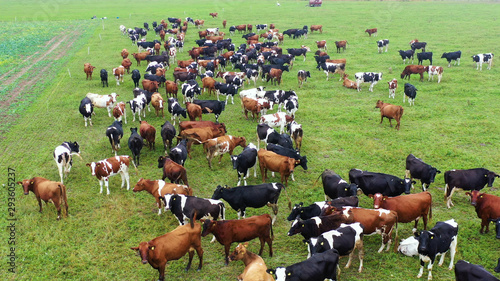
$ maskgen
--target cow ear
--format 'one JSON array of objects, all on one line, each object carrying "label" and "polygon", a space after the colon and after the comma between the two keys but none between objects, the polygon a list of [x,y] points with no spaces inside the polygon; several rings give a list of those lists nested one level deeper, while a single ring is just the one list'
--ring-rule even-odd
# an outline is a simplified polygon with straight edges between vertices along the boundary
[{"label": "cow ear", "polygon": [[465,195],[471,196],[473,195],[469,192],[465,192]]},{"label": "cow ear", "polygon": [[265,271],[269,274],[274,275],[275,274],[275,270],[273,269],[268,269]]},{"label": "cow ear", "polygon": [[136,251],[140,250],[139,249],[139,247],[132,247],[129,249]]},{"label": "cow ear", "polygon": [[249,244],[250,243],[246,242],[242,245],[246,248],[247,248]]},{"label": "cow ear", "polygon": [[414,237],[418,238],[420,235],[420,233],[418,231],[414,233]]},{"label": "cow ear", "polygon": [[374,198],[374,195],[373,194],[369,194],[368,197],[370,198]]},{"label": "cow ear", "polygon": [[412,181],[412,184],[416,184],[417,182],[416,181]]},{"label": "cow ear", "polygon": [[92,165],[90,163],[86,163],[86,166],[89,167]]}]

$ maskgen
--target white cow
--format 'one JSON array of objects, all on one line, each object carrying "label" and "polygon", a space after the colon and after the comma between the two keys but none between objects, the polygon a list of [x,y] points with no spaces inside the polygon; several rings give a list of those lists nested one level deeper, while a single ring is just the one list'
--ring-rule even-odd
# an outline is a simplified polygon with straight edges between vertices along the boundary
[{"label": "white cow", "polygon": [[263,115],[260,119],[260,123],[263,123],[268,125],[271,127],[280,127],[280,134],[284,134],[284,126],[294,120],[293,119],[292,117],[285,114],[287,113],[284,112],[276,112],[278,113]]},{"label": "white cow", "polygon": [[493,53],[487,53],[483,54],[478,54],[474,56],[472,56],[473,61],[476,62],[476,70],[478,70],[478,69],[482,71],[482,65],[483,63],[487,63],[488,65],[487,69],[490,70],[491,68],[492,62],[494,55]]},{"label": "white cow", "polygon": [[438,83],[440,83],[442,76],[443,71],[443,67],[430,65],[424,67],[424,71],[428,72],[428,81],[431,81],[431,79],[433,80],[434,75],[438,75]]},{"label": "white cow", "polygon": [[61,183],[64,185],[63,178],[68,176],[72,166],[72,154],[76,155],[83,160],[80,154],[79,144],[76,142],[63,142],[60,146],[56,147],[53,156],[59,171],[60,179]]},{"label": "white cow", "polygon": [[106,108],[108,112],[108,116],[111,117],[111,111],[112,109],[115,105],[117,101],[116,98],[119,95],[115,93],[112,93],[108,95],[101,95],[93,93],[89,93],[85,96],[91,100],[94,107],[102,108]]}]

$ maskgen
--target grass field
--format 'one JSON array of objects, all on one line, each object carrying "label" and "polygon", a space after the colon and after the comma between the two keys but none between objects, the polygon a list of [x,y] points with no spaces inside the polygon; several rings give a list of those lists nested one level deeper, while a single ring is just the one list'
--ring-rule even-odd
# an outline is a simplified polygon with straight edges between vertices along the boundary
[{"label": "grass field", "polygon": [[[101,88],[98,71],[103,68],[109,71],[121,63],[120,51],[126,47],[131,53],[137,51],[128,38],[120,34],[119,26],[134,27],[171,17],[205,19],[205,27],[222,27],[222,20],[226,18],[228,25],[274,23],[280,31],[305,25],[323,24],[323,34],[309,34],[308,39],[285,39],[283,49],[306,45],[316,52],[315,40],[327,40],[331,58],[347,58],[346,72],[352,80],[355,72],[366,71],[383,72],[383,78],[370,93],[365,83],[361,92],[344,88],[336,75],[327,82],[324,72],[317,71],[312,52],[304,62],[299,57],[279,87],[257,81],[268,89],[293,89],[298,93],[300,106],[295,119],[304,127],[303,155],[307,155],[309,169],[305,171],[298,167],[288,189],[292,203],[303,202],[307,204],[324,199],[321,183],[314,183],[325,169],[332,169],[345,178],[351,168],[387,173],[403,177],[406,157],[410,152],[442,171],[430,189],[433,196],[433,217],[430,225],[453,218],[459,223],[458,252],[454,260],[462,259],[482,265],[491,273],[500,255],[499,242],[492,233],[479,235],[480,222],[463,191],[454,194],[454,208],[447,209],[443,200],[444,170],[483,167],[500,173],[500,115],[498,81],[499,69],[495,60],[491,70],[476,71],[470,56],[480,53],[499,53],[498,44],[500,6],[493,2],[419,2],[375,1],[351,2],[327,1],[319,8],[305,7],[306,1],[280,1],[280,7],[273,1],[77,1],[23,1],[9,2],[1,0],[0,18],[7,33],[0,34],[0,121],[1,179],[5,186],[0,196],[2,204],[1,225],[10,226],[8,206],[8,168],[15,169],[15,181],[36,176],[60,180],[52,155],[53,149],[64,141],[79,141],[84,161],[74,159],[73,168],[65,183],[68,189],[69,217],[56,221],[56,209],[49,203],[40,215],[34,195],[24,196],[20,186],[15,191],[15,273],[10,273],[8,261],[12,232],[8,229],[0,233],[3,280],[157,280],[157,271],[143,264],[130,248],[174,229],[178,224],[170,212],[158,216],[151,195],[119,189],[120,177],[110,179],[110,196],[98,193],[98,183],[84,164],[113,156],[104,131],[112,122],[104,110],[97,109],[93,127],[85,128],[77,106],[87,92],[106,94],[116,91],[121,102],[132,99],[133,82],[128,75],[119,87],[110,76],[109,88]],[[419,268],[418,259],[391,252],[378,254],[380,235],[365,237],[364,272],[357,273],[359,260],[355,259],[350,269],[342,269],[341,280],[414,280]],[[397,51],[409,49],[408,42],[415,38],[428,42],[428,51],[434,52],[434,64],[445,67],[441,83],[421,81],[414,74],[411,82],[419,89],[414,107],[402,103],[404,81],[399,78],[404,65]],[[188,257],[169,263],[166,272],[167,280],[234,280],[245,268],[239,261],[224,267],[223,247],[206,236],[201,243],[205,252],[202,272],[183,272]],[[192,158],[186,164],[189,179],[196,196],[210,198],[217,185],[235,186],[237,178],[227,155],[210,170],[200,146],[193,146]],[[280,212],[274,228],[274,256],[270,258],[266,249],[263,256],[269,268],[298,262],[306,259],[307,251],[299,236],[286,237],[289,228],[286,196],[280,199]],[[255,143],[255,122],[245,120],[238,100],[219,117],[231,135],[242,136]],[[157,179],[162,175],[156,161],[163,153],[159,134],[155,152],[143,148],[138,174],[131,173],[131,186],[140,178]],[[400,132],[390,128],[386,120],[380,125],[380,111],[374,107],[378,99],[405,107]],[[186,37],[184,52],[178,54],[178,59],[187,59],[187,52],[198,38],[197,29],[190,25]],[[447,270],[449,255],[443,267],[433,266],[434,280],[454,280],[454,273]],[[441,53],[462,50],[462,64],[449,68]],[[138,123],[133,124],[129,110],[120,154],[131,154],[126,144],[130,127],[138,127]],[[395,100],[388,100],[387,82],[396,77],[400,82]],[[310,70],[312,76],[302,88],[298,87],[296,74],[299,69]],[[148,111],[146,120],[158,129],[171,116],[167,113],[164,120]],[[97,67],[92,81],[86,81],[82,65],[88,61]],[[390,39],[389,51],[378,55],[376,43],[380,39]],[[345,53],[335,54],[335,40],[347,40],[349,44]],[[399,224],[399,238],[410,237],[412,224]],[[500,196],[499,180],[482,191]],[[360,207],[372,207],[372,200],[360,194]],[[379,30],[377,37],[369,37],[363,30],[375,27]],[[226,219],[237,219],[236,212],[227,205]],[[259,215],[270,209],[247,209],[248,215]],[[244,42],[238,33],[231,37],[236,46]],[[250,241],[250,251],[258,251],[258,241]],[[248,184],[261,184],[260,178],[251,177]],[[209,12],[219,12],[219,18],[211,19]],[[144,73],[145,65],[137,67],[134,60],[134,67]],[[155,39],[153,32],[147,35],[148,42]],[[94,15],[107,20],[89,20]],[[213,115],[206,115],[203,120],[214,120]],[[167,78],[171,80],[172,70],[167,70]],[[203,94],[200,99],[214,99]],[[348,258],[341,258],[342,267]],[[195,257],[193,269],[199,264]]]}]

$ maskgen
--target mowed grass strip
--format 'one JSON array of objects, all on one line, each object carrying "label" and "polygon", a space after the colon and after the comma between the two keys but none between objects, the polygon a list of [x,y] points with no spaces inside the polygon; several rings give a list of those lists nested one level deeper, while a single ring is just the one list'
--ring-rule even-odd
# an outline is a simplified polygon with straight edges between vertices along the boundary
[{"label": "mowed grass strip", "polygon": [[[94,15],[109,19],[94,21],[93,35],[86,41],[73,47],[63,63],[46,74],[53,77],[35,101],[25,109],[0,142],[3,157],[0,165],[3,171],[15,167],[17,180],[38,176],[60,180],[52,156],[53,149],[64,141],[79,141],[84,160],[74,159],[73,168],[67,180],[70,216],[57,222],[54,206],[48,204],[40,215],[34,195],[24,196],[19,188],[16,193],[16,233],[17,275],[6,275],[8,280],[112,279],[135,280],[150,280],[157,277],[157,271],[142,263],[130,248],[174,229],[178,224],[170,212],[158,216],[152,195],[119,189],[120,177],[110,178],[110,196],[98,194],[98,183],[84,164],[113,156],[105,131],[112,122],[104,109],[97,109],[93,127],[85,128],[77,106],[88,91],[103,94],[118,93],[120,102],[132,99],[133,82],[127,74],[123,84],[117,87],[110,70],[121,63],[120,51],[126,47],[130,53],[138,51],[118,29],[121,24],[131,28],[170,17],[205,19],[205,27],[222,27],[222,20],[227,19],[228,25],[274,23],[281,31],[306,25],[323,24],[323,34],[314,33],[305,38],[293,40],[286,37],[283,49],[307,45],[315,52],[315,41],[327,40],[331,58],[347,58],[346,72],[352,80],[357,71],[383,72],[383,78],[370,93],[367,84],[362,85],[362,92],[343,88],[336,75],[327,82],[324,72],[317,71],[312,52],[308,54],[305,62],[298,58],[280,86],[273,86],[259,80],[257,84],[272,89],[295,90],[300,98],[296,121],[302,124],[305,132],[302,153],[309,159],[308,172],[298,167],[287,191],[293,203],[303,202],[307,204],[324,199],[321,182],[314,183],[324,169],[333,169],[346,179],[349,169],[355,168],[403,176],[406,156],[411,153],[442,170],[484,167],[499,173],[499,117],[496,62],[491,70],[477,71],[469,56],[479,53],[498,52],[494,34],[498,34],[499,26],[491,23],[500,8],[492,3],[442,2],[349,2],[326,1],[321,8],[305,8],[306,1],[280,1],[281,7],[270,1],[174,1],[167,3],[82,1],[66,3],[44,16],[51,20],[87,19]],[[441,173],[430,189],[433,196],[433,217],[430,224],[453,218],[460,224],[457,258],[480,264],[491,272],[498,257],[497,242],[492,233],[479,235],[480,222],[463,191],[454,194],[455,207],[447,209],[443,201],[444,179]],[[364,271],[357,273],[357,258],[350,269],[342,269],[343,280],[413,280],[419,269],[418,257],[410,258],[392,252],[379,254],[380,235],[365,237]],[[402,103],[404,81],[399,76],[404,67],[397,50],[409,50],[408,42],[415,38],[428,42],[428,51],[434,52],[434,65],[444,66],[442,83],[419,81],[416,75],[409,81],[419,89],[414,107]],[[166,272],[168,280],[233,280],[245,267],[240,263],[223,264],[223,247],[206,237],[202,240],[205,251],[203,271],[184,272],[188,257],[169,263]],[[189,180],[197,196],[209,198],[217,185],[235,186],[237,178],[227,155],[209,169],[201,146],[193,146],[192,158],[186,162]],[[306,259],[307,251],[300,236],[286,237],[289,226],[286,194],[282,194],[278,219],[274,227],[274,257],[270,258],[266,247],[263,257],[269,267],[293,264]],[[157,179],[163,174],[157,167],[157,157],[164,154],[158,129],[169,117],[156,117],[153,112],[147,112],[146,120],[157,128],[156,151],[143,150],[138,174],[131,172],[131,188],[140,178]],[[220,119],[228,128],[229,134],[246,137],[248,142],[255,142],[256,123],[244,119],[239,102],[228,104]],[[374,105],[378,99],[404,106],[400,132],[389,127],[387,119],[380,126],[380,112]],[[187,50],[194,46],[198,30],[190,24],[183,53],[178,53],[178,59],[187,59]],[[441,53],[462,50],[462,65],[449,68]],[[130,154],[126,142],[130,134],[129,127],[139,127],[138,122],[132,123],[129,110],[120,154]],[[434,266],[434,279],[453,280],[455,275],[444,267]],[[42,19],[36,9],[41,10],[43,4],[25,5],[27,20]],[[312,77],[299,90],[295,73],[300,69],[309,70]],[[387,81],[395,77],[400,81],[395,99],[388,100]],[[97,67],[92,81],[86,81],[82,65],[88,61]],[[390,39],[389,51],[378,55],[375,41],[382,39]],[[101,88],[98,70],[108,69],[110,88]],[[411,236],[412,224],[399,224],[399,238]],[[334,42],[338,40],[347,40],[349,44],[345,52],[336,54]],[[9,20],[20,11],[17,3],[11,3],[9,17],[2,14],[0,19]],[[369,37],[363,30],[375,27],[379,28],[378,37]],[[361,194],[360,205],[367,208],[372,206],[372,200]],[[236,213],[227,205],[226,219],[236,219]],[[248,216],[271,211],[264,209],[248,209]],[[496,181],[493,188],[485,188],[485,192],[500,195]],[[244,42],[239,33],[231,37],[237,46]],[[251,241],[249,250],[258,252],[259,242]],[[144,74],[145,62],[138,67],[133,59],[133,66]],[[260,176],[249,179],[249,184],[261,183]],[[0,254],[4,257],[9,249],[0,246]],[[219,18],[211,19],[209,12],[219,12]],[[204,115],[203,120],[214,120],[213,115]],[[159,38],[150,32],[148,41]],[[172,70],[168,70],[167,78],[172,79]],[[215,99],[205,94],[201,99]],[[341,258],[341,268],[348,261]],[[193,267],[199,262],[195,256]]]}]

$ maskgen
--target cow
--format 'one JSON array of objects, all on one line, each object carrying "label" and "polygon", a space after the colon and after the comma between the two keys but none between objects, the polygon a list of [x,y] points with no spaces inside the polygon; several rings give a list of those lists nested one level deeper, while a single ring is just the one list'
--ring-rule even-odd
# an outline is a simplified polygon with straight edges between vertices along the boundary
[{"label": "cow", "polygon": [[419,219],[423,217],[424,230],[427,230],[427,220],[432,218],[432,210],[431,206],[432,200],[432,195],[426,191],[420,193],[390,197],[377,193],[373,195],[371,193],[369,197],[374,199],[374,204],[373,202],[374,209],[383,209],[397,211],[398,223],[407,223],[415,221],[413,232],[416,232]]},{"label": "cow", "polygon": [[106,70],[105,69],[101,69],[100,74],[100,76],[103,88],[104,86],[109,87],[108,82],[108,74]]},{"label": "cow", "polygon": [[[222,128],[204,127],[196,127],[198,128],[193,128],[182,130],[179,134],[178,139],[188,139],[187,145],[188,155],[191,159],[191,147],[193,143],[197,144],[201,144],[206,141],[210,139],[225,135],[226,130]],[[202,122],[201,120],[197,122]]]},{"label": "cow", "polygon": [[456,281],[477,281],[481,280],[488,281],[496,281],[500,280],[500,279],[496,278],[493,274],[489,272],[481,265],[473,264],[463,260],[459,260],[455,265],[455,275]]},{"label": "cow", "polygon": [[325,62],[319,65],[320,67],[326,75],[326,79],[328,82],[329,78],[329,74],[332,73],[333,76],[335,73],[339,73],[339,77],[340,77],[339,81],[343,79],[342,78],[345,74],[345,64],[342,64]]},{"label": "cow", "polygon": [[226,133],[227,131],[224,123],[216,123],[212,121],[183,121],[179,123],[179,128],[181,133],[184,130],[194,128],[199,128],[208,127],[212,129],[216,132],[223,131],[221,132]]},{"label": "cow", "polygon": [[159,274],[159,281],[165,281],[165,268],[168,261],[181,259],[185,254],[189,252],[189,261],[185,271],[190,269],[195,249],[199,259],[199,264],[198,271],[201,270],[203,262],[203,250],[201,246],[201,225],[192,223],[191,225],[187,225],[179,226],[174,230],[163,235],[155,238],[147,242],[141,242],[138,247],[132,247],[131,249],[137,252],[140,256],[143,264],[149,263],[153,268],[158,270]]},{"label": "cow", "polygon": [[189,117],[190,121],[195,121],[197,117],[200,120],[198,121],[202,121],[202,110],[200,106],[190,102],[186,102],[186,110]]},{"label": "cow", "polygon": [[111,145],[112,150],[115,154],[115,156],[117,152],[120,147],[120,140],[123,136],[123,134],[122,121],[115,121],[107,128],[106,133],[106,135],[108,138]]},{"label": "cow", "polygon": [[324,280],[324,279],[333,280],[337,280],[337,270],[339,258],[338,250],[331,249],[317,254],[304,261],[285,267],[278,267],[275,269],[268,269],[267,272],[276,276],[276,281],[291,281]]},{"label": "cow", "polygon": [[171,119],[173,122],[173,126],[175,126],[175,121],[177,117],[178,121],[179,123],[181,114],[184,118],[187,118],[187,113],[186,109],[182,108],[176,98],[168,98],[167,102],[168,104],[168,111],[171,115]]},{"label": "cow", "polygon": [[461,53],[461,51],[457,51],[455,52],[443,53],[442,57],[440,58],[445,58],[448,62],[448,67],[451,67],[451,61],[454,60],[454,65],[460,65]]},{"label": "cow", "polygon": [[360,88],[361,83],[370,83],[369,91],[373,92],[373,88],[382,78],[382,73],[368,72],[358,72],[356,73],[355,74],[356,82],[358,93],[361,89],[361,86]]},{"label": "cow", "polygon": [[129,60],[131,59],[125,58],[122,61],[121,66],[122,66],[127,70],[127,74],[130,73],[130,67],[132,64],[133,63]]},{"label": "cow", "polygon": [[141,95],[129,101],[130,108],[132,112],[133,116],[133,122],[135,122],[135,115],[138,114],[139,121],[141,121],[141,113],[143,113],[145,117],[145,109],[147,100],[145,96],[146,95]]},{"label": "cow", "polygon": [[268,81],[271,80],[271,84],[274,85],[280,85],[282,80],[282,71],[281,69],[271,68],[267,74],[266,81],[266,82],[270,82]]},{"label": "cow", "polygon": [[181,194],[167,194],[163,197],[165,201],[165,210],[170,210],[178,221],[180,225],[185,225],[191,220],[212,219],[216,220],[220,219],[225,220],[225,209],[223,201],[217,200],[200,198],[193,196],[188,196]]},{"label": "cow", "polygon": [[481,193],[477,190],[473,190],[472,192],[466,192],[466,195],[470,196],[471,200],[471,205],[474,206],[478,217],[481,219],[481,224],[480,233],[483,234],[484,227],[486,227],[485,233],[489,233],[489,225],[490,221],[494,221],[500,218],[500,197],[491,194]]},{"label": "cow", "polygon": [[190,102],[194,102],[193,101],[196,95],[201,95],[201,89],[195,79],[192,80],[189,80],[182,84],[181,88],[181,92],[184,98],[184,103]]},{"label": "cow", "polygon": [[177,83],[173,81],[167,80],[165,83],[166,94],[167,98],[171,97],[173,98],[177,98],[178,88]]},{"label": "cow", "polygon": [[292,221],[298,218],[305,220],[320,216],[326,216],[332,214],[336,209],[340,209],[345,206],[350,206],[357,207],[359,204],[359,200],[357,196],[351,196],[347,197],[341,197],[334,199],[330,201],[325,201],[315,202],[308,206],[303,207],[303,201],[293,207],[290,214],[287,218],[288,221]]},{"label": "cow", "polygon": [[187,139],[184,139],[180,141],[179,142],[174,148],[170,149],[170,151],[168,154],[171,159],[178,164],[184,166],[184,164],[187,159],[188,154],[187,147]]},{"label": "cow", "polygon": [[358,250],[360,265],[358,271],[362,273],[364,252],[363,247],[363,226],[358,222],[350,224],[341,224],[339,228],[323,233],[317,237],[311,238],[305,241],[308,246],[308,258],[315,254],[324,252],[330,249],[336,249],[340,256],[344,256],[349,255],[349,259],[345,267],[345,268],[349,268],[351,264],[355,249]]},{"label": "cow", "polygon": [[120,86],[120,82],[124,83],[123,82],[123,78],[125,71],[125,67],[121,65],[117,67],[112,69],[113,74],[115,77],[118,86],[119,84]]},{"label": "cow", "polygon": [[302,143],[303,135],[302,125],[294,121],[291,121],[291,122],[287,124],[287,130],[289,134],[294,142],[296,150],[300,152],[301,147]]},{"label": "cow", "polygon": [[239,155],[231,155],[231,160],[233,165],[233,169],[237,170],[238,177],[238,181],[237,186],[239,186],[241,182],[241,178],[243,179],[244,185],[247,185],[246,179],[249,175],[249,170],[254,166],[254,177],[256,177],[256,167],[257,153],[257,149],[253,143],[249,143],[243,150]]},{"label": "cow", "polygon": [[402,51],[404,50],[399,50],[399,53],[404,63],[405,64],[406,64],[406,60],[407,58],[410,63],[410,58],[412,63],[413,63],[414,57],[414,50],[410,50]]},{"label": "cow", "polygon": [[325,195],[325,200],[329,200],[337,198],[342,197],[356,196],[357,192],[357,185],[353,183],[349,184],[333,171],[328,169],[326,169],[321,175],[322,182]]},{"label": "cow", "polygon": [[353,89],[357,89],[357,85],[356,82],[352,81],[353,80],[348,79],[348,75],[344,73],[343,78],[343,86],[347,88]]},{"label": "cow", "polygon": [[136,59],[137,65],[138,66],[139,66],[142,60],[146,60],[146,57],[150,55],[150,53],[148,50],[147,52],[137,53],[133,53],[132,56]]},{"label": "cow", "polygon": [[420,52],[422,53],[417,53],[418,64],[422,66],[423,60],[428,60],[430,61],[430,65],[432,65],[432,57],[433,53],[431,52]]},{"label": "cow", "polygon": [[313,31],[320,31],[318,32],[322,33],[322,25],[311,25],[310,27],[310,31],[312,35]]},{"label": "cow", "polygon": [[425,71],[425,67],[422,65],[407,65],[401,74],[401,79],[405,79],[407,76],[409,81],[411,77],[411,74],[420,74],[420,81],[423,81],[423,74]]},{"label": "cow", "polygon": [[426,191],[426,185],[428,189],[429,185],[434,182],[436,174],[441,173],[438,169],[427,164],[420,159],[416,157],[412,154],[409,154],[406,159],[406,170],[405,177],[413,181],[413,179],[417,179],[421,181],[423,191]]},{"label": "cow", "polygon": [[449,170],[444,173],[445,189],[445,200],[447,203],[447,207],[450,208],[454,205],[452,202],[451,198],[455,190],[455,189],[472,190],[481,190],[486,185],[491,188],[496,176],[497,177],[500,177],[499,175],[492,171],[490,171],[484,168],[474,168],[476,169],[458,170]]},{"label": "cow", "polygon": [[253,280],[270,281],[274,281],[274,278],[270,274],[266,272],[267,267],[263,259],[258,255],[251,252],[247,250],[248,242],[243,243],[245,244],[238,244],[233,252],[229,257],[229,260],[232,261],[242,260],[245,265],[245,268],[242,274],[238,275],[238,280]]},{"label": "cow", "polygon": [[60,146],[56,147],[53,153],[53,157],[57,165],[61,181],[60,180],[61,184],[64,184],[63,179],[65,177],[67,178],[72,166],[72,155],[76,155],[83,160],[80,154],[80,148],[78,142],[63,142]]},{"label": "cow", "polygon": [[271,127],[280,127],[280,134],[284,133],[284,129],[286,124],[290,123],[294,119],[290,116],[286,115],[286,113],[282,112],[276,112],[278,113],[264,115],[259,119],[260,123],[262,123],[266,124]]},{"label": "cow", "polygon": [[90,63],[85,63],[84,66],[84,71],[86,75],[86,80],[89,80],[89,77],[91,81],[92,79],[92,74],[94,70],[96,67],[91,65]]},{"label": "cow", "polygon": [[424,42],[419,42],[418,40],[414,40],[414,41],[410,43],[411,49],[414,51],[418,49],[422,49],[422,52],[425,52],[426,44],[428,43]]},{"label": "cow", "polygon": [[285,133],[283,134],[278,134],[273,128],[266,124],[262,123],[257,125],[257,129],[258,145],[257,149],[260,149],[260,141],[264,141],[266,145],[269,143],[279,144],[280,145],[287,148],[293,149],[293,145],[290,136]]},{"label": "cow", "polygon": [[274,172],[279,172],[281,176],[281,183],[284,182],[285,186],[288,186],[288,178],[293,172],[296,165],[300,163],[300,160],[296,160],[292,158],[284,156],[279,155],[275,153],[261,148],[258,152],[259,165],[262,177],[262,180],[265,184],[267,176],[267,170]]},{"label": "cow", "polygon": [[150,149],[150,150],[154,150],[155,148],[155,143],[156,129],[146,121],[141,121],[140,124],[140,134]]},{"label": "cow", "polygon": [[368,33],[371,38],[372,33],[375,37],[377,34],[377,28],[373,28],[371,29],[367,29],[366,28],[365,33]]},{"label": "cow", "polygon": [[402,253],[403,255],[411,257],[413,256],[417,256],[418,254],[418,241],[414,235],[402,240],[398,246],[398,252]]},{"label": "cow", "polygon": [[225,104],[227,105],[228,98],[231,97],[232,99],[232,104],[234,104],[234,97],[237,93],[238,91],[238,87],[237,85],[222,83],[218,82],[214,82],[214,88],[216,92],[217,96],[217,100],[219,101],[219,95],[221,95],[221,94],[226,96]]},{"label": "cow", "polygon": [[224,101],[204,100],[195,100],[192,102],[202,107],[202,113],[207,114],[213,113],[215,116],[216,122],[219,122],[218,119],[221,114],[225,109],[225,103]]},{"label": "cow", "polygon": [[132,70],[131,80],[132,79],[134,83],[134,87],[139,87],[139,83],[141,76],[140,71],[136,69]]},{"label": "cow", "polygon": [[163,118],[164,116],[164,111],[163,113],[164,105],[164,101],[160,94],[160,93],[155,92],[152,96],[151,99],[151,103],[155,109],[156,116],[158,117],[159,116],[159,112],[161,112]]},{"label": "cow", "polygon": [[86,128],[87,126],[87,120],[90,122],[90,126],[92,126],[92,122],[91,118],[92,114],[96,114],[94,112],[94,106],[91,100],[87,97],[86,97],[82,99],[79,107],[79,111],[82,115],[84,119],[85,125]]},{"label": "cow", "polygon": [[151,92],[157,92],[158,90],[159,83],[158,81],[154,81],[146,79],[145,79],[143,80],[142,81],[142,85],[144,90]]},{"label": "cow", "polygon": [[453,219],[450,220],[437,222],[435,226],[430,231],[424,230],[415,234],[419,242],[418,247],[418,251],[420,259],[420,264],[421,266],[417,278],[420,278],[423,274],[425,262],[429,262],[428,268],[428,280],[432,280],[432,268],[437,255],[442,255],[438,264],[440,267],[443,263],[446,252],[450,251],[451,260],[448,268],[450,271],[453,267],[453,263],[457,245],[458,225]]},{"label": "cow", "polygon": [[[500,259],[499,257],[498,263],[494,270],[495,272],[500,273]],[[498,220],[497,222],[497,239],[500,239],[500,234],[498,232]]]},{"label": "cow", "polygon": [[382,122],[384,117],[388,118],[390,123],[391,128],[392,126],[392,119],[396,120],[397,124],[395,128],[399,131],[400,125],[400,120],[402,116],[404,111],[402,106],[398,106],[387,103],[382,102],[384,101],[378,100],[375,107],[380,109],[381,116],[381,120],[380,125]]},{"label": "cow", "polygon": [[254,216],[240,220],[222,220],[220,221],[208,219],[203,222],[202,238],[211,233],[215,236],[214,237],[225,249],[225,264],[228,265],[230,248],[231,244],[235,242],[244,242],[259,238],[261,246],[259,253],[261,256],[266,242],[269,247],[269,256],[272,257],[273,253],[272,246],[272,242],[274,235],[272,230],[271,217],[268,213],[260,216]]},{"label": "cow", "polygon": [[388,50],[389,41],[388,39],[385,39],[377,41],[378,51],[378,53],[382,53],[385,46],[385,52],[389,51]]},{"label": "cow", "polygon": [[108,95],[102,95],[91,93],[87,93],[86,97],[90,99],[94,107],[101,108],[106,108],[108,112],[108,116],[111,117],[111,111],[117,101],[116,98],[119,95],[115,93],[112,93]]},{"label": "cow", "polygon": [[133,158],[135,163],[138,163],[135,165],[139,166],[140,164],[140,153],[144,144],[144,141],[142,136],[138,134],[137,129],[138,128],[130,128],[131,134],[128,140],[128,146],[132,153]]},{"label": "cow", "polygon": [[226,153],[232,155],[233,151],[236,146],[246,147],[246,139],[243,137],[236,137],[229,135],[222,136],[206,140],[203,142],[204,150],[206,153],[206,157],[208,161],[209,167],[212,168],[212,159],[215,157],[220,155],[219,162],[220,165],[222,157]]},{"label": "cow", "polygon": [[341,40],[343,41],[335,41],[337,52],[338,53],[340,53],[340,51],[342,48],[344,52],[346,49],[346,47],[348,43],[346,40]]},{"label": "cow", "polygon": [[300,87],[302,87],[303,83],[306,82],[308,77],[310,78],[310,72],[308,71],[303,70],[299,70],[297,75],[299,86]]},{"label": "cow", "polygon": [[[307,156],[301,156],[299,152],[293,149],[284,147],[280,145],[269,143],[266,147],[268,151],[271,151],[283,156],[289,157],[294,159],[298,161],[298,163],[297,164],[301,166],[304,170],[308,170],[307,163]],[[292,172],[291,178],[292,176],[292,180],[294,180],[293,174]]]},{"label": "cow", "polygon": [[42,199],[46,204],[50,201],[53,203],[57,211],[57,220],[60,220],[62,211],[60,207],[64,207],[66,212],[66,218],[68,215],[68,205],[67,200],[66,189],[65,185],[60,182],[51,181],[45,178],[41,177],[34,177],[30,179],[25,179],[16,183],[23,186],[24,195],[28,195],[30,191],[35,194],[37,200],[39,204],[39,212],[42,213]]},{"label": "cow", "polygon": [[412,103],[413,103],[414,106],[414,101],[416,97],[418,91],[415,86],[409,83],[405,83],[404,87],[403,104],[405,101],[405,96],[409,97],[408,98],[408,102],[411,107]]},{"label": "cow", "polygon": [[125,124],[127,124],[126,117],[126,106],[125,102],[118,102],[113,109],[112,114],[113,112],[113,116],[116,121],[121,121],[122,119],[122,117],[125,121]]},{"label": "cow", "polygon": [[189,185],[187,178],[187,173],[185,168],[168,157],[160,156],[158,159],[158,168],[161,168],[163,172],[162,180],[166,180],[164,179],[167,178],[172,182],[170,183],[176,183],[178,184],[182,182],[185,185]]},{"label": "cow", "polygon": [[[109,188],[109,177],[113,176],[119,173],[122,179],[121,189],[127,181],[127,191],[130,187],[129,180],[129,165],[131,161],[131,157],[127,156],[116,156],[96,162],[87,163],[86,166],[90,168],[92,176],[96,176],[99,182],[100,186],[100,194],[102,194],[103,188],[103,181],[105,185],[107,190],[107,195],[110,195]],[[132,163],[137,171],[135,164],[132,159]]]},{"label": "cow", "polygon": [[391,98],[391,96],[394,100],[395,96],[396,90],[398,86],[396,77],[395,79],[394,77],[392,80],[388,82],[389,88],[389,98]]},{"label": "cow", "polygon": [[412,182],[409,178],[401,179],[395,176],[387,174],[364,171],[357,169],[351,169],[349,172],[349,179],[350,183],[356,184],[363,192],[367,196],[371,194],[380,193],[387,196],[397,196],[403,193],[410,194],[410,191]]},{"label": "cow", "polygon": [[442,77],[443,69],[443,68],[439,66],[435,66],[429,65],[430,66],[425,66],[424,69],[425,72],[428,72],[428,81],[431,81],[431,78],[433,81],[433,78],[436,74],[438,77],[438,83],[440,83]]},{"label": "cow", "polygon": [[133,189],[133,192],[139,192],[145,190],[149,193],[155,198],[158,211],[158,215],[161,215],[162,199],[166,194],[182,194],[192,196],[193,194],[192,190],[189,186],[170,183],[166,183],[162,180],[149,180],[142,178],[136,183]]}]

